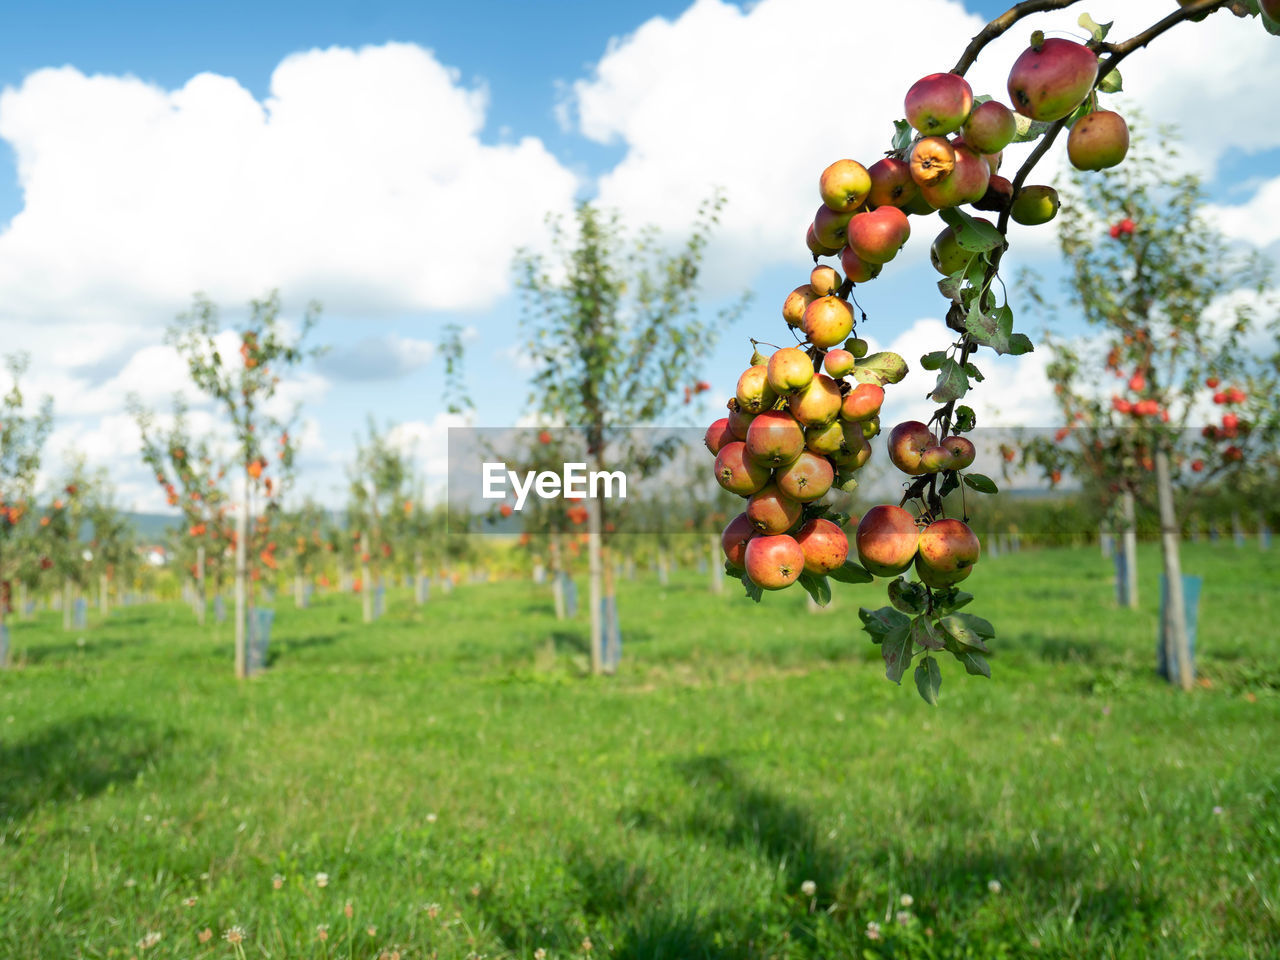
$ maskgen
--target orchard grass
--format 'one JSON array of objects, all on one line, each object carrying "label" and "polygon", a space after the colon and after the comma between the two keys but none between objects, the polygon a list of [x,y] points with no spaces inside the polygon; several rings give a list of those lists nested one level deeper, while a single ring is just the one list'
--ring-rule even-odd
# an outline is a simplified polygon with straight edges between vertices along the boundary
[{"label": "orchard grass", "polygon": [[56,613],[13,623],[15,668],[0,675],[0,957],[535,957],[717,958],[962,957],[1274,957],[1280,944],[1280,599],[1280,550],[1188,544],[1184,568],[1206,578],[1198,641],[1204,686],[1181,696],[1153,677],[1157,552],[1141,550],[1141,611],[1115,610],[1109,564],[1094,549],[1030,551],[983,560],[971,582],[981,596],[970,609],[997,624],[992,680],[967,676],[948,656],[938,708],[885,680],[877,651],[857,625],[857,605],[881,606],[884,586],[837,587],[834,609],[811,615],[798,588],[751,604],[732,581],[719,599],[707,593],[707,574],[681,570],[664,589],[651,576],[620,583],[624,665],[617,678],[586,679],[585,618],[557,624],[546,589],[524,582],[464,585],[415,611],[406,590],[390,592],[387,615],[371,628],[361,624],[358,598],[319,594],[304,612],[280,592],[271,671],[242,684],[232,678],[230,624],[201,631],[180,604],[124,608],[80,633],[62,633]]}]

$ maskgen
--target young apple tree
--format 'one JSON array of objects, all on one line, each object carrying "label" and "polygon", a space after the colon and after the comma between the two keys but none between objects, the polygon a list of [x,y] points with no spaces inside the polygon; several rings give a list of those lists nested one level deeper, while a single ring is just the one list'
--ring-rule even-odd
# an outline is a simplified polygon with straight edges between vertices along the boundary
[{"label": "young apple tree", "polygon": [[7,616],[11,607],[14,582],[29,564],[30,557],[17,548],[23,535],[24,521],[31,514],[32,499],[42,451],[52,425],[52,399],[47,397],[34,409],[29,408],[19,383],[28,366],[29,358],[24,354],[11,354],[3,359],[11,385],[0,401],[0,668],[7,667],[9,650]]},{"label": "young apple tree", "polygon": [[235,660],[237,677],[248,676],[247,633],[255,601],[255,583],[279,568],[270,527],[292,477],[295,446],[289,430],[298,413],[297,409],[282,414],[274,400],[283,375],[297,368],[317,350],[302,347],[307,335],[317,321],[319,306],[309,304],[296,331],[281,319],[279,298],[274,292],[265,299],[251,301],[248,319],[240,329],[223,331],[216,306],[204,296],[197,296],[192,311],[178,319],[165,336],[182,358],[196,387],[220,408],[234,439],[236,468],[242,472],[239,507],[233,541],[235,552]]},{"label": "young apple tree", "polygon": [[[1026,225],[1046,224],[1058,213],[1059,197],[1052,185],[1029,182],[1033,170],[1065,131],[1068,160],[1078,170],[1108,171],[1123,162],[1130,146],[1127,124],[1102,98],[1121,90],[1120,64],[1174,28],[1225,10],[1243,18],[1260,14],[1256,0],[1183,0],[1155,23],[1121,42],[1109,38],[1110,26],[1082,13],[1079,39],[1031,31],[1029,44],[1008,69],[1008,106],[971,88],[964,76],[991,42],[1030,16],[1074,6],[1078,0],[1023,0],[984,26],[948,72],[925,75],[904,92],[903,111],[885,156],[866,166],[851,158],[835,159],[817,177],[821,203],[804,239],[815,264],[807,279],[784,299],[781,312],[797,343],[754,358],[738,382],[729,417],[713,422],[706,436],[721,487],[749,501],[723,532],[725,560],[755,598],[798,582],[821,604],[830,597],[829,579],[864,582],[873,575],[888,578],[889,606],[859,611],[866,631],[881,648],[888,679],[899,683],[914,661],[916,687],[927,703],[936,702],[942,679],[937,653],[951,653],[970,674],[991,675],[984,657],[995,628],[986,620],[960,610],[975,598],[959,589],[979,560],[982,547],[969,525],[965,500],[954,492],[996,493],[995,482],[970,470],[978,451],[966,435],[977,425],[973,409],[959,403],[983,381],[982,356],[1023,354],[1034,349],[1029,337],[1017,331],[1000,272],[1010,221]],[[878,415],[885,388],[907,374],[904,359],[887,353],[868,356],[857,325],[873,322],[852,297],[855,286],[872,281],[895,259],[911,234],[911,218],[936,212],[946,224],[930,250],[953,338],[920,358],[920,367],[937,375],[929,398],[938,405],[927,422],[907,421],[891,428],[886,443],[888,458],[906,477],[900,502],[874,505],[862,515],[852,545],[821,498],[832,487],[849,491],[880,430]],[[999,175],[1003,153],[1013,143],[1035,143],[1011,179]],[[1280,25],[1263,16],[1263,27],[1280,34]],[[965,209],[991,213],[994,223]]]},{"label": "young apple tree", "polygon": [[[702,258],[724,202],[718,195],[703,205],[689,236],[674,253],[665,248],[655,229],[627,233],[616,215],[585,202],[578,205],[571,225],[551,221],[551,255],[523,254],[517,264],[518,287],[523,299],[526,352],[534,364],[530,405],[548,423],[582,429],[588,470],[607,471],[633,466],[649,454],[636,443],[634,428],[657,424],[674,411],[672,388],[687,383],[719,331],[741,312],[741,302],[724,310],[715,324],[704,321],[698,313],[697,295]],[[606,619],[616,615],[615,587],[605,532],[609,522],[603,498],[595,495],[586,501],[590,576],[591,660],[593,673],[604,673],[603,644]]]},{"label": "young apple tree", "polygon": [[390,441],[389,432],[379,432],[370,418],[365,439],[357,441],[355,458],[349,469],[350,491],[347,513],[353,546],[359,551],[364,623],[371,623],[375,619],[374,596],[377,589],[385,586],[385,575],[395,567],[395,546],[404,515],[403,505],[411,495],[412,467],[407,454]]}]

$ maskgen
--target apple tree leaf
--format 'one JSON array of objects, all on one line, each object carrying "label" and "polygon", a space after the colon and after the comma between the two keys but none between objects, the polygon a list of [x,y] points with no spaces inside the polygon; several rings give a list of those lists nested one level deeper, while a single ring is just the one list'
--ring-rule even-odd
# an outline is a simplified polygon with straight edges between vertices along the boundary
[{"label": "apple tree leaf", "polygon": [[990,679],[991,674],[989,664],[981,654],[970,651],[965,651],[954,655],[965,667],[967,673],[971,675],[980,675]]},{"label": "apple tree leaf", "polygon": [[890,606],[886,606],[873,610],[863,607],[859,609],[859,616],[867,633],[872,637],[873,642],[880,644],[888,634],[900,628],[905,632],[909,627],[910,621],[909,617]]},{"label": "apple tree leaf", "polygon": [[914,136],[910,123],[904,119],[893,122],[895,131],[891,144],[892,151],[896,153],[904,153],[911,148]]},{"label": "apple tree leaf", "polygon": [[921,583],[907,581],[904,577],[900,577],[890,583],[888,587],[888,595],[893,606],[898,610],[912,616],[923,613],[927,607],[928,597],[927,592]]},{"label": "apple tree leaf", "polygon": [[970,473],[966,473],[963,478],[965,485],[979,493],[990,494],[996,494],[999,492],[996,484],[988,477],[982,474]]},{"label": "apple tree leaf", "polygon": [[922,369],[931,371],[938,370],[947,357],[947,351],[934,351],[922,356],[920,362]]},{"label": "apple tree leaf", "polygon": [[925,656],[915,669],[914,676],[918,692],[923,699],[931,705],[936,705],[941,683],[941,674],[938,662],[933,656]]},{"label": "apple tree leaf", "polygon": [[926,649],[933,651],[943,650],[946,644],[935,628],[932,621],[927,615],[921,614],[912,620],[911,637],[913,644],[917,644]]},{"label": "apple tree leaf", "polygon": [[968,390],[969,383],[963,369],[958,362],[953,359],[947,359],[940,365],[938,377],[930,397],[936,403],[944,404],[962,398]]},{"label": "apple tree leaf", "polygon": [[947,649],[953,652],[962,652],[966,650],[974,650],[984,653],[989,652],[985,640],[995,635],[989,622],[969,614],[954,613],[939,619],[938,625],[944,636],[944,643]]},{"label": "apple tree leaf", "polygon": [[1118,69],[1113,69],[1106,74],[1098,83],[1098,90],[1109,94],[1123,92],[1123,82],[1121,74]]},{"label": "apple tree leaf", "polygon": [[1050,122],[1033,120],[1021,114],[1015,114],[1016,131],[1013,142],[1017,143],[1033,141],[1042,136],[1052,126]]},{"label": "apple tree leaf", "polygon": [[1113,25],[1114,21],[1103,24],[1099,24],[1087,13],[1082,13],[1078,19],[1078,24],[1083,28],[1089,31],[1095,40],[1100,42],[1104,40]]},{"label": "apple tree leaf", "polygon": [[763,589],[750,580],[750,578],[744,573],[740,573],[739,575],[748,597],[758,603],[762,601],[763,593]]},{"label": "apple tree leaf", "polygon": [[992,224],[976,219],[956,207],[940,209],[939,215],[954,231],[958,245],[963,249],[973,252],[982,253],[999,248],[1004,244],[1004,238]]},{"label": "apple tree leaf", "polygon": [[885,635],[882,644],[882,654],[886,667],[886,677],[899,685],[911,658],[910,623],[895,628]]},{"label": "apple tree leaf", "polygon": [[801,573],[798,581],[818,606],[826,606],[831,600],[831,589],[826,576],[817,576],[807,573]]},{"label": "apple tree leaf", "polygon": [[851,561],[846,561],[843,565],[833,570],[828,574],[830,578],[842,583],[853,584],[869,583],[874,581],[874,577],[860,565]]},{"label": "apple tree leaf", "polygon": [[972,408],[966,405],[961,405],[955,408],[955,421],[953,425],[953,433],[963,433],[971,431],[976,427],[976,415]]}]

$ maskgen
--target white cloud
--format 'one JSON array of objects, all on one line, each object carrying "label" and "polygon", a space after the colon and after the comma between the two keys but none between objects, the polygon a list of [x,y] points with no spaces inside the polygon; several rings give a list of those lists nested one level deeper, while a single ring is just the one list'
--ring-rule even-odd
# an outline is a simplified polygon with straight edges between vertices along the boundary
[{"label": "white cloud", "polygon": [[0,96],[0,134],[15,150],[24,206],[0,237],[0,300],[11,318],[45,322],[109,319],[132,325],[147,315],[167,319],[199,289],[221,302],[240,302],[279,286],[288,303],[318,297],[328,309],[362,315],[408,310],[477,309],[491,304],[507,290],[507,265],[515,248],[541,240],[544,213],[569,209],[576,180],[534,137],[496,146],[481,142],[487,93],[459,86],[458,75],[414,44],[391,44],[357,50],[333,48],[291,55],[273,72],[269,98],[260,103],[233,78],[202,73],[172,92],[131,77],[86,76],[72,67],[38,70]]}]

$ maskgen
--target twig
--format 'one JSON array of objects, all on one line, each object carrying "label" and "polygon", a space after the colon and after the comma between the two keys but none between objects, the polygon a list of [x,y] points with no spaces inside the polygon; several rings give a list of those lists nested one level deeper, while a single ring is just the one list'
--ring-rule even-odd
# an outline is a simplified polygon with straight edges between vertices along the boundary
[{"label": "twig", "polygon": [[1080,0],[1023,0],[987,24],[972,40],[951,72],[958,75],[963,76],[976,60],[984,47],[1005,33],[1015,24],[1022,19],[1033,14],[1066,8]]}]

